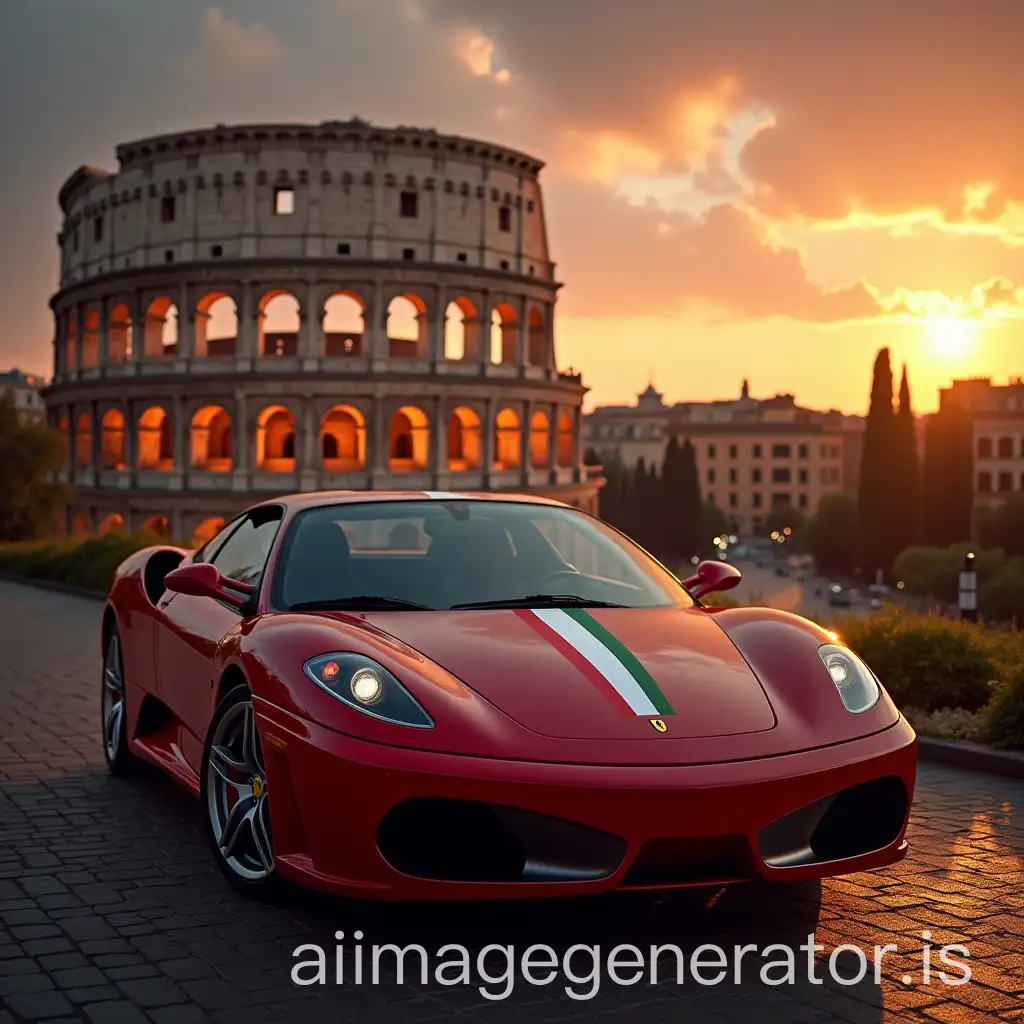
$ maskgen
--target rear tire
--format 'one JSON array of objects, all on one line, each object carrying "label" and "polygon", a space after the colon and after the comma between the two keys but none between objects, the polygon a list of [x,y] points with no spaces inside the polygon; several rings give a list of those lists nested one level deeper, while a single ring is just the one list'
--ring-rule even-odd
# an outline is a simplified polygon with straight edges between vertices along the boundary
[{"label": "rear tire", "polygon": [[103,746],[106,763],[112,774],[121,776],[132,774],[138,767],[139,761],[130,751],[127,732],[126,688],[119,632],[115,625],[109,635],[104,655],[101,688],[101,724],[103,732]]},{"label": "rear tire", "polygon": [[246,685],[240,684],[231,689],[219,702],[209,728],[204,748],[201,770],[201,800],[208,839],[219,869],[234,886],[246,892],[269,895],[279,884],[273,852],[273,842],[265,771],[259,734],[256,728],[251,693]]}]

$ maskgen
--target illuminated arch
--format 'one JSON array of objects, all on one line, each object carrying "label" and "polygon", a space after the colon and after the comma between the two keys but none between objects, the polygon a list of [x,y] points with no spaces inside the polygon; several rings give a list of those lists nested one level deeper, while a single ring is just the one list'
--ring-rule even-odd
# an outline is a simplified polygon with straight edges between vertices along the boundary
[{"label": "illuminated arch", "polygon": [[335,406],[322,417],[320,435],[322,465],[324,469],[335,471],[359,470],[365,466],[366,425],[364,415],[353,406]]},{"label": "illuminated arch", "polygon": [[125,303],[117,303],[109,313],[107,328],[107,362],[112,363],[124,363],[130,358],[132,350],[132,339],[133,329],[129,306]]},{"label": "illuminated arch", "polygon": [[467,297],[458,297],[447,305],[445,317],[444,358],[450,360],[479,360],[479,346],[480,326],[478,309]]},{"label": "illuminated arch", "polygon": [[142,525],[143,532],[150,533],[162,539],[167,539],[170,535],[170,522],[168,516],[158,515],[154,515],[147,518]]},{"label": "illuminated arch", "polygon": [[425,302],[418,296],[412,293],[404,293],[392,299],[387,308],[387,325],[386,330],[390,357],[405,358],[425,358],[427,351],[428,330],[427,309]]},{"label": "illuminated arch", "polygon": [[124,525],[124,518],[120,513],[112,512],[105,517],[100,523],[98,527],[98,533],[103,534],[123,531]]},{"label": "illuminated arch", "polygon": [[447,466],[450,471],[462,471],[479,469],[481,464],[481,425],[479,417],[473,409],[466,407],[457,407],[448,419],[447,434]]},{"label": "illuminated arch", "polygon": [[389,468],[394,472],[405,472],[426,469],[429,463],[429,422],[425,412],[414,406],[404,406],[391,417],[389,436]]},{"label": "illuminated arch", "polygon": [[97,309],[89,308],[86,312],[82,337],[82,345],[81,349],[82,357],[81,364],[83,368],[93,368],[99,366],[99,341],[100,315]]},{"label": "illuminated arch", "polygon": [[518,323],[515,311],[508,303],[500,303],[492,309],[490,331],[490,363],[515,364],[518,332]]},{"label": "illuminated arch", "polygon": [[179,312],[174,302],[165,295],[151,301],[145,312],[143,335],[143,351],[146,359],[160,359],[176,354],[179,337]]},{"label": "illuminated arch", "polygon": [[550,448],[550,426],[548,417],[544,412],[538,411],[532,414],[530,428],[530,459],[532,468],[545,469],[549,466]]},{"label": "illuminated arch", "polygon": [[325,355],[330,356],[356,356],[365,354],[365,304],[361,297],[353,291],[339,290],[332,293],[325,302],[323,309],[323,329],[325,341]]},{"label": "illuminated arch", "polygon": [[296,296],[284,289],[276,289],[264,294],[259,303],[258,351],[261,356],[293,356],[297,354],[301,319],[300,305]]},{"label": "illuminated arch", "polygon": [[507,408],[499,411],[495,419],[495,447],[494,468],[499,469],[513,469],[520,466],[520,450],[521,438],[520,419],[516,412]]},{"label": "illuminated arch", "polygon": [[83,512],[76,512],[71,519],[71,526],[70,531],[72,535],[80,536],[89,533],[89,519],[87,514]]},{"label": "illuminated arch", "polygon": [[78,362],[77,346],[78,328],[78,319],[76,311],[71,311],[66,314],[65,329],[65,348],[64,353],[66,370],[73,370],[77,368]]},{"label": "illuminated arch", "polygon": [[290,473],[295,471],[295,420],[290,410],[281,405],[272,405],[263,409],[259,415],[257,423],[256,446],[256,466],[264,471]]},{"label": "illuminated arch", "polygon": [[92,467],[92,421],[88,413],[80,413],[75,419],[75,467],[83,469]]},{"label": "illuminated arch", "polygon": [[168,471],[173,469],[173,445],[170,418],[162,407],[154,406],[145,410],[138,419],[137,438],[137,463],[139,469]]},{"label": "illuminated arch", "polygon": [[539,366],[546,366],[548,362],[547,353],[547,343],[544,314],[536,307],[531,307],[529,314],[528,327],[527,361],[530,365]]},{"label": "illuminated arch", "polygon": [[193,355],[198,358],[213,357],[229,357],[236,354],[238,331],[238,314],[236,302],[230,295],[222,291],[213,291],[202,296],[196,304],[196,314],[193,344]]},{"label": "illuminated arch", "polygon": [[117,409],[109,409],[104,413],[101,423],[101,464],[103,469],[110,470],[123,470],[125,466],[125,420],[121,411]]},{"label": "illuminated arch", "polygon": [[198,524],[192,536],[192,547],[196,549],[200,548],[215,536],[223,527],[225,523],[224,519],[220,517],[210,517]]},{"label": "illuminated arch", "polygon": [[558,465],[562,467],[572,467],[575,460],[575,440],[572,416],[564,412],[558,415],[557,426],[557,447],[556,456]]},{"label": "illuminated arch", "polygon": [[232,456],[231,417],[224,408],[218,405],[206,405],[199,409],[192,418],[190,433],[190,463],[193,468],[214,472],[226,472],[231,470],[233,466]]}]

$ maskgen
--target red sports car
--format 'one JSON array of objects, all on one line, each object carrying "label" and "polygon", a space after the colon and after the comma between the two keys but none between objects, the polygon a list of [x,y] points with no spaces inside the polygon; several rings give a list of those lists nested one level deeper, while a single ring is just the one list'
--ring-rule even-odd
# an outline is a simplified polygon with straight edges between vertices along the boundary
[{"label": "red sports car", "polygon": [[537,897],[768,879],[801,879],[861,870],[901,860],[916,770],[916,737],[867,666],[833,634],[795,615],[768,608],[705,608],[700,596],[735,585],[740,575],[732,566],[708,561],[683,583],[625,537],[591,515],[552,501],[507,495],[345,492],[278,497],[247,510],[196,553],[161,545],[140,551],[118,569],[103,616],[102,713],[106,758],[116,773],[143,759],[159,766],[200,797],[214,856],[228,879],[255,890],[283,878],[350,896],[396,899]]}]

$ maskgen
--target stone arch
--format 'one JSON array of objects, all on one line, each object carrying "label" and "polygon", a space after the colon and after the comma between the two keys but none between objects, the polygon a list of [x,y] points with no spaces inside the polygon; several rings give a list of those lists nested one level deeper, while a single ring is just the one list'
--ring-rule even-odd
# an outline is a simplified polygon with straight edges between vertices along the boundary
[{"label": "stone arch", "polygon": [[469,299],[463,296],[451,301],[446,308],[445,317],[444,358],[450,360],[479,360],[480,321],[477,306]]},{"label": "stone arch", "polygon": [[130,309],[126,302],[118,302],[110,311],[107,324],[107,363],[125,363],[131,357],[133,328]]},{"label": "stone arch", "polygon": [[63,460],[62,464],[66,469],[70,451],[70,421],[68,415],[61,415],[58,420],[57,425],[57,429],[61,436],[62,444]]},{"label": "stone arch", "polygon": [[75,417],[75,467],[81,469],[90,468],[92,464],[92,419],[88,413],[82,412]]},{"label": "stone arch", "polygon": [[258,352],[260,356],[296,356],[298,349],[298,340],[301,327],[301,308],[298,298],[288,290],[279,288],[266,292],[259,301],[258,336]]},{"label": "stone arch", "polygon": [[214,472],[228,472],[233,468],[232,453],[232,426],[230,414],[221,405],[212,404],[202,406],[192,417],[190,431],[190,464],[193,468]]},{"label": "stone arch", "polygon": [[215,357],[230,357],[236,354],[239,330],[238,317],[238,307],[234,297],[222,289],[205,293],[197,302],[193,344],[194,356],[198,358]]},{"label": "stone arch", "polygon": [[191,544],[194,549],[199,549],[215,536],[225,526],[225,520],[221,517],[210,517],[203,520],[196,526],[191,539]]},{"label": "stone arch", "polygon": [[416,406],[406,405],[397,410],[391,418],[389,429],[389,469],[394,472],[405,472],[426,469],[429,463],[429,420],[425,413]]},{"label": "stone arch", "polygon": [[572,416],[566,412],[561,412],[557,419],[557,430],[556,453],[557,464],[561,467],[570,467],[574,464],[575,458],[574,430]]},{"label": "stone arch", "polygon": [[104,470],[123,470],[125,466],[125,421],[123,413],[119,409],[111,408],[104,413],[101,422],[101,465]]},{"label": "stone arch", "polygon": [[527,345],[527,360],[530,365],[539,366],[548,366],[547,347],[547,334],[544,314],[539,307],[533,306],[529,310]]},{"label": "stone arch", "polygon": [[530,459],[532,467],[538,469],[546,469],[549,464],[550,438],[550,423],[548,415],[542,411],[535,411],[531,417],[530,428]]},{"label": "stone arch", "polygon": [[168,516],[156,514],[146,518],[142,527],[143,532],[150,533],[162,539],[168,539],[170,536],[170,522]]},{"label": "stone arch", "polygon": [[366,421],[361,411],[351,405],[337,405],[328,410],[321,419],[320,440],[322,467],[330,471],[348,471],[361,469],[365,466],[366,454]]},{"label": "stone arch", "polygon": [[82,536],[89,532],[89,515],[82,510],[73,514],[70,524],[70,533],[75,536]]},{"label": "stone arch", "polygon": [[65,316],[65,345],[64,350],[65,370],[73,370],[77,368],[78,362],[77,344],[78,330],[78,318],[76,310],[69,310]]},{"label": "stone arch", "polygon": [[296,444],[294,415],[287,407],[278,404],[265,407],[259,414],[257,421],[256,442],[256,466],[263,471],[294,473]]},{"label": "stone arch", "polygon": [[102,519],[98,526],[97,532],[100,534],[105,534],[113,532],[121,532],[124,528],[124,516],[116,512],[111,512]]},{"label": "stone arch", "polygon": [[508,302],[499,303],[492,309],[490,331],[490,363],[515,365],[518,333],[518,320],[514,309]]},{"label": "stone arch", "polygon": [[99,366],[99,343],[100,313],[96,308],[88,307],[85,312],[81,351],[82,355],[81,364],[83,368],[94,368]]},{"label": "stone arch", "polygon": [[146,359],[161,359],[175,354],[179,337],[179,311],[174,302],[167,296],[160,296],[151,300],[146,309],[143,328],[143,351]]},{"label": "stone arch", "polygon": [[481,421],[475,410],[461,405],[453,410],[448,420],[447,431],[447,469],[455,472],[479,469],[481,465]]},{"label": "stone arch", "polygon": [[357,356],[365,354],[366,303],[355,291],[340,289],[332,292],[327,298],[323,307],[323,330],[325,342],[325,356]]},{"label": "stone arch", "polygon": [[142,412],[137,421],[137,463],[139,469],[169,471],[173,469],[173,444],[170,416],[162,406],[151,406]]},{"label": "stone arch", "polygon": [[514,469],[520,466],[521,429],[519,416],[512,408],[504,408],[498,412],[495,418],[495,442],[494,469]]},{"label": "stone arch", "polygon": [[387,307],[386,324],[389,358],[426,358],[429,329],[427,307],[423,299],[410,291],[392,297]]}]

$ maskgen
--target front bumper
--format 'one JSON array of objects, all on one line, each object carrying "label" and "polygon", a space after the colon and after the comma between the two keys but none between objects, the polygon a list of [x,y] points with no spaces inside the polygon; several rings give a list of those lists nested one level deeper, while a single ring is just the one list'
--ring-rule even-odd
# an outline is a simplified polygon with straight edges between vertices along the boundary
[{"label": "front bumper", "polygon": [[896,862],[906,855],[904,836],[916,774],[916,736],[905,720],[873,736],[797,754],[705,765],[653,767],[585,766],[477,758],[391,747],[351,738],[305,720],[257,698],[256,711],[263,741],[279,874],[302,884],[352,897],[419,900],[566,896],[626,888],[664,888],[733,882],[751,879],[796,880],[858,871]]}]

